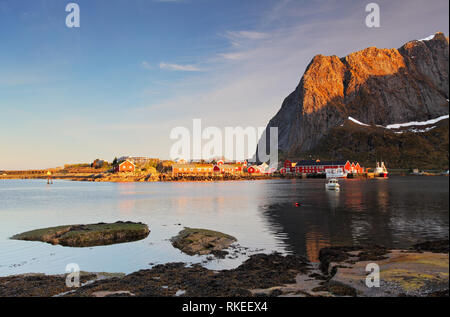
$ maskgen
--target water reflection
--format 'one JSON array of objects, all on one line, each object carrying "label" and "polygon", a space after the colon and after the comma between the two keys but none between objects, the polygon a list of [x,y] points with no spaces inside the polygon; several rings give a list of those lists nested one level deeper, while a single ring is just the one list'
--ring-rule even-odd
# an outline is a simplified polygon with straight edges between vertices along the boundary
[{"label": "water reflection", "polygon": [[[307,255],[310,261],[317,261],[318,250],[322,247],[330,245],[377,244],[389,247],[407,247],[418,241],[448,237],[448,178],[398,178],[394,177],[388,180],[348,180],[340,182],[342,190],[338,192],[323,190],[323,181],[313,180],[306,180],[287,186],[285,192],[281,184],[278,193],[271,193],[265,196],[262,211],[271,227],[277,228],[276,236],[281,232],[287,233],[287,239],[282,240],[290,252]],[[302,202],[300,207],[296,208],[286,200]]]},{"label": "water reflection", "polygon": [[330,210],[334,211],[338,208],[340,201],[341,192],[339,191],[335,191],[330,190],[326,191],[326,194],[328,201],[330,209]]},{"label": "water reflection", "polygon": [[118,210],[119,210],[121,214],[126,215],[132,213],[135,208],[136,202],[135,200],[119,200],[118,203]]},{"label": "water reflection", "polygon": [[[318,261],[318,251],[325,246],[374,243],[392,247],[407,247],[418,241],[448,237],[449,182],[447,177],[393,177],[387,180],[342,180],[340,192],[325,191],[324,180],[282,180],[204,183],[125,183],[121,184],[65,182],[56,180],[50,189],[38,181],[16,181],[0,182],[0,275],[18,274],[27,272],[64,273],[65,264],[72,262],[80,264],[85,271],[131,272],[148,267],[148,263],[185,262],[201,262],[203,258],[184,255],[170,244],[169,239],[180,231],[182,227],[198,227],[221,231],[235,236],[242,246],[265,252],[279,251],[307,256],[312,261]],[[134,243],[87,249],[76,249],[24,241],[16,241],[7,239],[16,233],[39,228],[75,223],[113,222],[120,220],[141,221],[149,225],[151,233],[146,239]],[[208,267],[215,269],[237,267],[246,257],[209,262]]]},{"label": "water reflection", "polygon": [[327,247],[331,245],[329,237],[318,228],[313,226],[311,226],[305,236],[306,248],[306,255],[308,260],[312,262],[319,262],[319,252],[321,248]]}]

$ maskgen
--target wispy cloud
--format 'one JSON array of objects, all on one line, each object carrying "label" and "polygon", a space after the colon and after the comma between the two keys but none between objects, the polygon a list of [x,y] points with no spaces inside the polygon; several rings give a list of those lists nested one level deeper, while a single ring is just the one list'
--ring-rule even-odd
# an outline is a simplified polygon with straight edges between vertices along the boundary
[{"label": "wispy cloud", "polygon": [[250,42],[262,40],[269,38],[270,34],[269,33],[253,31],[243,30],[239,30],[241,31],[228,31],[223,34],[223,38],[224,37],[230,41],[230,42],[233,47],[239,47],[248,42]]},{"label": "wispy cloud", "polygon": [[267,38],[269,35],[268,33],[252,31],[241,30],[243,31],[227,31],[224,36],[232,40],[241,39],[259,40]]},{"label": "wispy cloud", "polygon": [[243,52],[237,52],[235,53],[223,53],[219,54],[219,56],[227,60],[240,60],[245,59],[248,55]]},{"label": "wispy cloud", "polygon": [[271,38],[272,33],[268,32],[261,32],[255,31],[242,30],[238,31],[228,31],[221,35],[225,38],[228,39],[231,45],[230,52],[220,53],[217,55],[222,59],[228,60],[232,61],[243,60],[247,58],[251,55],[248,51],[254,47],[260,45]]},{"label": "wispy cloud", "polygon": [[159,65],[160,69],[162,69],[174,71],[180,71],[195,72],[202,71],[204,70],[194,65],[187,64],[181,65],[183,64],[175,64],[171,63],[161,62]]},{"label": "wispy cloud", "polygon": [[153,66],[148,63],[147,61],[143,61],[141,64],[141,65],[144,69],[151,70],[153,69]]}]

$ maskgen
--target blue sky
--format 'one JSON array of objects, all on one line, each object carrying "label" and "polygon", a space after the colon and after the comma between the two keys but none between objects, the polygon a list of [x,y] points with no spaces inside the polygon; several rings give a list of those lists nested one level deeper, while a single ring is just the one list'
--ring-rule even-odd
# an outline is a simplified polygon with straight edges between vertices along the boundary
[{"label": "blue sky", "polygon": [[381,9],[381,29],[370,29],[365,26],[365,5],[370,1],[330,0],[306,1],[298,0],[77,0],[81,10],[81,28],[71,30],[65,26],[65,6],[71,1],[57,0],[0,0],[0,169],[42,168],[62,165],[68,162],[87,162],[99,157],[109,160],[120,155],[140,155],[167,158],[172,142],[169,138],[170,129],[177,126],[191,127],[193,118],[202,118],[204,126],[264,126],[278,110],[284,98],[296,87],[307,64],[317,54],[342,56],[368,46],[399,47],[405,42],[442,31],[448,35],[448,1],[440,0],[423,1],[415,0],[377,1]]}]

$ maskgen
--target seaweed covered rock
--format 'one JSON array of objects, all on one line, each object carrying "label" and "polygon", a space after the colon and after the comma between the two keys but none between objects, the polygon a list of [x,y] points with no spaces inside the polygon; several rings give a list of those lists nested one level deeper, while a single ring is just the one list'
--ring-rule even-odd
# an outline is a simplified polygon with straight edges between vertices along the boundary
[{"label": "seaweed covered rock", "polygon": [[422,252],[427,251],[435,253],[449,253],[449,241],[447,238],[446,240],[428,241],[421,243],[415,244],[412,248],[417,251]]},{"label": "seaweed covered rock", "polygon": [[[66,286],[66,276],[62,275],[29,274],[24,274],[22,275],[17,275],[4,277],[0,277],[0,297],[48,297],[57,295],[73,290]],[[80,272],[80,282],[83,284],[89,281],[93,281],[97,279],[97,275],[93,273]]]},{"label": "seaweed covered rock", "polygon": [[[328,280],[323,284],[323,288],[336,296],[369,296],[373,297],[398,296],[445,296],[448,292],[448,273],[449,269],[448,250],[448,242],[444,241],[427,242],[415,245],[409,250],[390,250],[380,246],[342,246],[325,248],[320,251],[320,269],[328,276]],[[369,271],[368,264],[376,264],[379,269],[379,279],[380,287],[368,287],[366,280]]]},{"label": "seaweed covered rock", "polygon": [[219,232],[205,229],[185,228],[176,236],[171,239],[172,245],[188,255],[200,255],[213,254],[218,256],[222,255],[223,250],[228,248],[233,243],[237,241],[235,237]]},{"label": "seaweed covered rock", "polygon": [[128,222],[120,221],[115,223],[103,223],[79,225],[70,225],[46,228],[34,230],[15,235],[10,239],[32,241],[40,241],[56,245],[57,244],[64,246],[77,247],[87,247],[105,245],[135,241],[143,239],[149,235],[150,231],[147,225],[142,223]]},{"label": "seaweed covered rock", "polygon": [[[171,296],[194,297],[249,297],[256,296],[252,290],[259,289],[266,289],[296,282],[297,275],[308,273],[309,265],[303,257],[290,255],[286,256],[276,254],[261,254],[253,255],[237,268],[229,270],[216,271],[205,268],[197,264],[187,267],[185,263],[171,263],[156,265],[152,269],[135,272],[120,278],[115,278],[104,280],[100,280],[80,288],[67,296],[81,297],[96,296],[103,294],[117,295],[119,291],[123,294],[132,294],[136,296]],[[270,292],[270,296],[280,296],[280,291]]]}]

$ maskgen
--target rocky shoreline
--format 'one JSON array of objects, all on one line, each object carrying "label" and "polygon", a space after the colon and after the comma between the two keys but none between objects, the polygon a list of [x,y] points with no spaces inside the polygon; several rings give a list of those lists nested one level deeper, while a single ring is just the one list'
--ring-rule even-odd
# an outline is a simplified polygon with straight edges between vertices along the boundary
[{"label": "rocky shoreline", "polygon": [[[198,264],[188,266],[184,263],[168,263],[125,275],[87,273],[81,274],[82,287],[73,289],[65,288],[65,277],[34,274],[0,277],[0,296],[74,296],[78,297],[143,296],[153,297],[166,296],[211,297],[231,296],[262,297],[271,296],[296,297],[379,296],[399,297],[403,296],[426,297],[430,296],[449,297],[448,283],[449,279],[448,240],[417,244],[406,250],[391,250],[377,246],[324,247],[320,252],[320,263],[310,263],[303,257],[291,255],[284,256],[277,253],[252,255],[236,269],[216,271],[205,268]],[[366,267],[370,262],[380,266],[380,287],[368,288],[365,282],[368,274]]]},{"label": "rocky shoreline", "polygon": [[[96,174],[53,174],[52,179],[89,182],[110,182],[114,183],[116,182],[120,183],[135,182],[205,182],[228,181],[262,180],[281,178],[286,178],[286,177],[270,175],[260,175],[256,176],[252,175],[235,175],[203,177],[173,177],[168,174],[161,174],[157,175],[149,174],[140,174],[138,175],[130,173],[129,174],[123,173],[98,173]],[[0,175],[0,180],[7,180],[18,179],[22,180],[33,179],[38,179],[47,180],[48,176],[44,174],[31,174],[29,175]]]},{"label": "rocky shoreline", "polygon": [[[236,175],[200,177],[173,177],[168,174],[157,174],[159,175],[147,174],[117,173],[98,173],[94,174],[90,173],[76,173],[74,174],[53,174],[51,179],[87,182],[101,182],[120,183],[143,182],[208,182],[231,181],[252,181],[259,180],[282,179],[303,179],[301,175],[278,174],[268,175]],[[23,180],[36,179],[47,180],[48,176],[44,174],[14,175],[0,175],[0,180]],[[404,176],[418,176],[405,172],[398,172],[392,171],[389,175]],[[420,176],[449,176],[442,173],[429,173]],[[324,175],[314,176],[311,175],[309,178],[325,178]],[[359,178],[368,178],[359,176]]]}]

